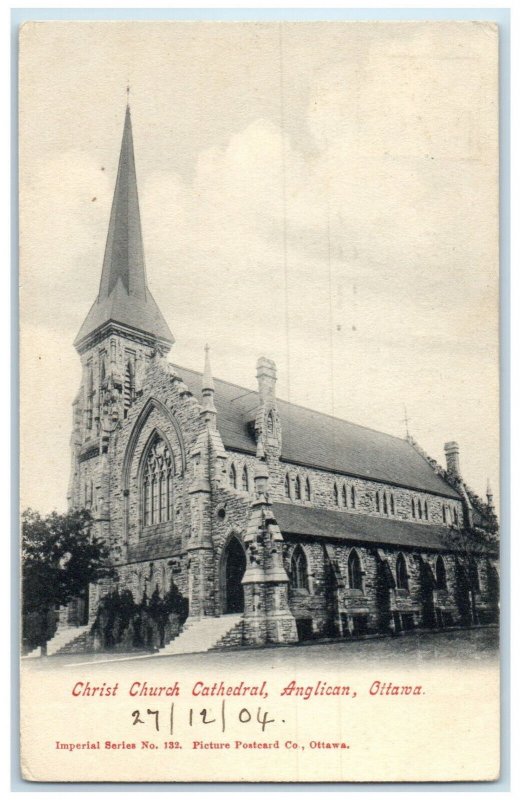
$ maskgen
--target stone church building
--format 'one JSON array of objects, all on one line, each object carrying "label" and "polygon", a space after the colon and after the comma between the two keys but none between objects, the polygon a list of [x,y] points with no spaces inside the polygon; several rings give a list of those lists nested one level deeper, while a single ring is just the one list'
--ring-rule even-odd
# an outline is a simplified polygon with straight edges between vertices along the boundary
[{"label": "stone church building", "polygon": [[99,292],[74,342],[82,363],[82,383],[73,405],[72,464],[68,500],[71,508],[90,508],[96,533],[108,542],[117,577],[89,587],[88,598],[62,611],[58,636],[69,641],[95,619],[98,600],[115,586],[130,589],[137,601],[157,588],[163,594],[174,584],[187,601],[189,615],[181,634],[168,645],[172,653],[233,644],[289,643],[316,637],[347,637],[368,632],[397,632],[411,628],[480,624],[497,621],[498,586],[497,549],[489,532],[495,523],[492,494],[485,503],[469,490],[460,473],[458,444],[446,443],[446,469],[434,463],[408,435],[404,440],[277,399],[275,366],[269,358],[260,358],[256,366],[257,392],[213,377],[207,347],[202,373],[167,360],[175,338],[147,286],[130,113],[127,109]]}]

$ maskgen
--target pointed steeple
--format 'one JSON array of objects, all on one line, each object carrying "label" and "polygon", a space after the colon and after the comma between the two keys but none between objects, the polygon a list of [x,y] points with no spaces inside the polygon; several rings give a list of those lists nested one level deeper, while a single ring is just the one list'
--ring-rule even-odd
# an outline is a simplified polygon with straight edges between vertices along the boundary
[{"label": "pointed steeple", "polygon": [[75,345],[80,352],[89,344],[93,335],[110,323],[142,333],[148,340],[157,340],[161,349],[168,351],[174,340],[171,332],[147,286],[135,166],[130,108],[127,104],[120,156],[108,231],[102,273],[98,296],[76,338]]}]

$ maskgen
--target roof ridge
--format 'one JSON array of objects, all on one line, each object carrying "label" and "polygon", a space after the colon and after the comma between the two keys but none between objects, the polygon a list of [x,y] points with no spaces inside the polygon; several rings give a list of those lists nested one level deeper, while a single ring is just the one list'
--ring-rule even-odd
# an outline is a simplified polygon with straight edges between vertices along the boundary
[{"label": "roof ridge", "polygon": [[[342,417],[335,416],[326,412],[319,411],[315,409],[277,397],[276,401],[284,404],[289,407],[293,407],[308,411],[330,419],[343,422],[366,431],[371,431],[382,436],[386,436],[407,445],[413,449],[407,440],[389,433],[377,429],[372,427],[353,422]],[[250,389],[237,383],[216,377],[213,380],[220,382],[238,389],[245,390],[248,392],[256,393],[256,389]],[[189,372],[202,378],[202,372],[177,364],[171,364],[173,366]]]}]

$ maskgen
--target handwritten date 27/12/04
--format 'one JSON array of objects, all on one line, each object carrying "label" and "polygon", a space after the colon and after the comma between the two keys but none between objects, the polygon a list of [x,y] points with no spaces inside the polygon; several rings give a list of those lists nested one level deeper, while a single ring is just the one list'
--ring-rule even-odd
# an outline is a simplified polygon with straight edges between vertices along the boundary
[{"label": "handwritten date 27/12/04", "polygon": [[[255,728],[264,732],[269,725],[276,722],[275,718],[270,716],[270,712],[260,706],[250,707],[243,706],[238,710],[230,711],[226,705],[226,700],[222,700],[217,708],[204,707],[200,709],[189,708],[184,710],[187,715],[187,720],[189,727],[215,726],[214,729],[219,729],[224,733],[230,716],[236,721],[244,725]],[[156,732],[167,732],[171,735],[175,733],[176,710],[176,703],[171,703],[169,708],[163,709],[156,708],[136,709],[131,712],[133,726],[139,725],[152,726]],[[284,723],[284,718],[277,721]]]}]

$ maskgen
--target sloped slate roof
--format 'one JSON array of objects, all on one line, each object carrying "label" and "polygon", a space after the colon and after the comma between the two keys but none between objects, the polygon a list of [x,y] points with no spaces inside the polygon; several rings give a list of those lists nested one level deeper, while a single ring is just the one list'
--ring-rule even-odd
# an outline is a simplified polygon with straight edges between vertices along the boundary
[{"label": "sloped slate roof", "polygon": [[[302,407],[279,400],[277,402],[282,425],[282,460],[397,485],[459,499],[458,493],[438,475],[427,462],[407,441]],[[215,405],[218,413],[217,425],[226,448],[256,454],[256,445],[248,423],[258,403],[258,396],[256,391],[215,379]],[[201,373],[173,365],[195,397],[200,397]]]},{"label": "sloped slate roof", "polygon": [[[355,542],[361,542],[374,545],[387,545],[438,550],[461,550],[461,545],[454,541],[452,532],[444,526],[417,523],[401,520],[296,505],[288,503],[274,503],[272,507],[275,518],[282,532],[288,534],[337,539]],[[483,550],[483,544],[477,540],[469,540],[469,549]]]}]

